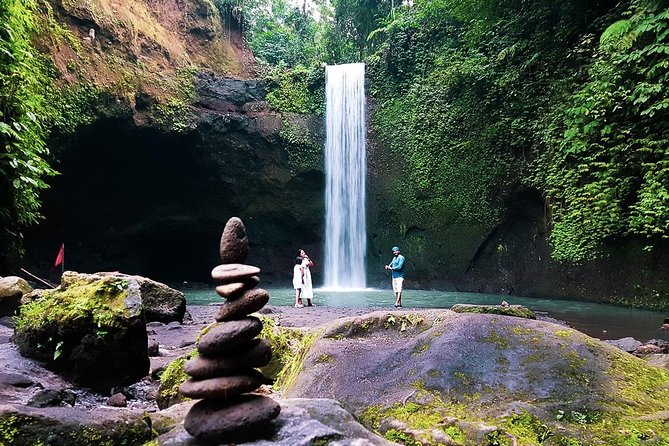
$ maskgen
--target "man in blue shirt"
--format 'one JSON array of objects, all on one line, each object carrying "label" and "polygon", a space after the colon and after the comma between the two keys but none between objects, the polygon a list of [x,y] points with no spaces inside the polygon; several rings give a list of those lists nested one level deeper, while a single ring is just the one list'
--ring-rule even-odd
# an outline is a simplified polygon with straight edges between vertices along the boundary
[{"label": "man in blue shirt", "polygon": [[404,277],[405,258],[400,253],[399,247],[395,246],[392,250],[394,257],[390,263],[384,269],[392,271],[392,285],[396,298],[395,307],[402,307],[402,289]]}]

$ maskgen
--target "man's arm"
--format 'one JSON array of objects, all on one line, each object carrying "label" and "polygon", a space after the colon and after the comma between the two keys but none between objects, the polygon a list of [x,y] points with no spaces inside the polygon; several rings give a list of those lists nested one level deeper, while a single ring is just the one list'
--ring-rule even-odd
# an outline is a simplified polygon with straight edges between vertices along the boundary
[{"label": "man's arm", "polygon": [[402,269],[404,265],[405,259],[403,256],[398,256],[397,259],[396,267],[392,269],[396,270],[400,270]]}]

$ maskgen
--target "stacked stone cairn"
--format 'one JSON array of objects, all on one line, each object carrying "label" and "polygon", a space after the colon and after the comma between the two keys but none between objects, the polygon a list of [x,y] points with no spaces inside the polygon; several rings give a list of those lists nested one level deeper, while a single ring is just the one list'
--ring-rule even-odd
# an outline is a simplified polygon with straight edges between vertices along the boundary
[{"label": "stacked stone cairn", "polygon": [[254,287],[259,283],[259,268],[244,264],[248,255],[248,241],[243,223],[239,218],[233,217],[226,223],[220,243],[220,256],[223,264],[213,269],[212,277],[218,285],[216,289],[217,294],[226,299],[216,314],[216,323],[201,337],[197,347],[199,356],[187,361],[185,367],[190,379],[183,383],[180,389],[184,396],[200,400],[192,407],[186,417],[184,427],[189,434],[208,443],[235,443],[253,440],[264,436],[271,427],[270,421],[280,414],[280,405],[272,399],[252,392],[269,381],[255,368],[267,365],[272,357],[269,342],[256,338],[262,329],[262,322],[249,314],[259,311],[269,300],[268,291]]}]

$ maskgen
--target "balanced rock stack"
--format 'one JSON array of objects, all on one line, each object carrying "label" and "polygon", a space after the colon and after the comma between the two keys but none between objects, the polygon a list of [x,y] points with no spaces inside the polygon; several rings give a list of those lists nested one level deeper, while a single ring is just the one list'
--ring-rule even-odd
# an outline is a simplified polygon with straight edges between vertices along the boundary
[{"label": "balanced rock stack", "polygon": [[179,388],[184,396],[201,400],[194,405],[186,416],[184,427],[189,434],[207,442],[241,442],[258,438],[272,425],[268,422],[277,417],[280,411],[279,403],[270,398],[251,393],[268,380],[255,368],[267,365],[272,357],[269,342],[255,338],[262,331],[262,322],[257,318],[248,315],[261,309],[269,300],[269,292],[255,287],[259,282],[259,268],[243,264],[248,257],[248,241],[244,225],[239,218],[233,217],[226,223],[221,240],[220,256],[223,263],[212,270],[212,277],[217,282],[216,293],[227,300],[221,306],[216,316],[217,323],[202,336],[197,346],[199,356],[187,361],[185,368],[190,378]]}]

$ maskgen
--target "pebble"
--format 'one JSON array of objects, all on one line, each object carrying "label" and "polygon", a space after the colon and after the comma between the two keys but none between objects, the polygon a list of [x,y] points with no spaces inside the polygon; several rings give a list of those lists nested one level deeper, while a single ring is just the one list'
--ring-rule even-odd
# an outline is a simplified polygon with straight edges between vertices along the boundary
[{"label": "pebble", "polygon": [[262,331],[262,324],[260,320],[254,317],[247,317],[239,320],[220,323],[217,324],[201,337],[197,347],[198,351],[204,355],[211,355],[232,349],[242,343],[252,339]]},{"label": "pebble", "polygon": [[260,273],[260,269],[254,266],[241,264],[224,264],[216,267],[212,270],[211,275],[213,279],[225,284],[235,282],[255,276]]},{"label": "pebble", "polygon": [[181,385],[180,390],[183,396],[197,399],[212,398],[210,399],[223,398],[230,398],[241,394],[247,392],[253,391],[266,382],[266,378],[259,372],[253,369],[249,369],[246,374],[218,377],[199,380],[190,379],[186,381]]},{"label": "pebble", "polygon": [[246,291],[240,298],[234,300],[228,301],[221,305],[215,319],[219,322],[229,321],[242,318],[249,314],[256,312],[263,308],[269,300],[269,294],[266,290],[258,288]]},{"label": "pebble", "polygon": [[262,367],[266,365],[270,362],[272,355],[270,345],[268,341],[259,339],[254,339],[237,352],[230,352],[225,356],[210,357],[198,356],[187,361],[185,365],[185,369],[187,374],[192,377],[198,379],[210,378],[225,375],[240,369]]}]

